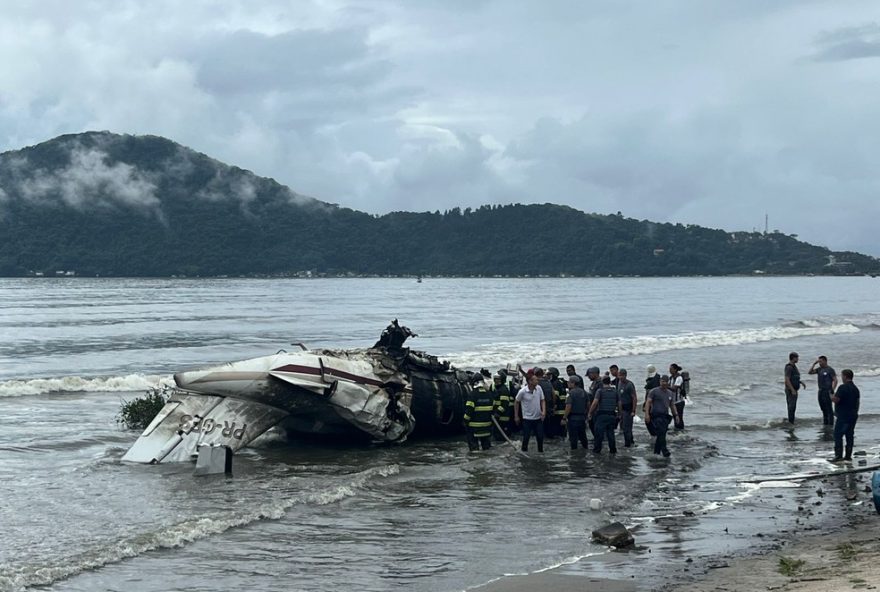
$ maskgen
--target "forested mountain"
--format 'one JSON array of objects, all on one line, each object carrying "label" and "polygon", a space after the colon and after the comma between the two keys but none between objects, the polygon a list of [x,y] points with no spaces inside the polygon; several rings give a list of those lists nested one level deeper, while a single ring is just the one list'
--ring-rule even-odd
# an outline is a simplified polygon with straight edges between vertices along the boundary
[{"label": "forested mountain", "polygon": [[880,260],[856,253],[835,253],[779,233],[727,232],[690,225],[669,224],[585,213],[560,205],[511,205],[428,213],[396,212],[378,217],[304,197],[270,179],[222,163],[163,138],[93,132],[60,137],[33,147],[0,154],[0,276],[20,276],[70,271],[81,276],[147,276],[288,275],[306,271],[320,274],[531,275],[714,275],[735,274],[880,273]]}]

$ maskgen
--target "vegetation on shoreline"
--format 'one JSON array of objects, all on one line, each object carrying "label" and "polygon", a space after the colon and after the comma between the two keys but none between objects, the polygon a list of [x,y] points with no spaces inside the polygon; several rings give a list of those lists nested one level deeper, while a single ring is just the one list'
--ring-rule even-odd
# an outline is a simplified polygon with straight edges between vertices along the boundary
[{"label": "vegetation on shoreline", "polygon": [[880,274],[880,259],[856,253],[836,253],[778,232],[728,232],[691,225],[659,223],[616,215],[597,215],[554,204],[488,206],[432,212],[394,212],[379,217],[300,196],[276,182],[227,165],[160,137],[92,133],[64,136],[26,149],[0,154],[0,276],[60,275],[128,277],[195,277],[240,276],[258,277],[375,275],[482,276],[643,276],[859,274]]},{"label": "vegetation on shoreline", "polygon": [[117,423],[131,430],[144,430],[152,421],[160,411],[167,401],[169,396],[169,387],[149,389],[146,394],[129,401],[122,401],[120,410],[116,418]]}]

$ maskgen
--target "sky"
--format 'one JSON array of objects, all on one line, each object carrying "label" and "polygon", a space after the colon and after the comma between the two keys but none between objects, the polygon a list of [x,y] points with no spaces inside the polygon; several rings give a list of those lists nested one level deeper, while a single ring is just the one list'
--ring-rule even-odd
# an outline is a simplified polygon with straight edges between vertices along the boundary
[{"label": "sky", "polygon": [[880,23],[880,1],[788,0],[581,0],[559,1],[475,0],[345,1],[341,0],[253,1],[0,0],[0,151],[19,149],[63,134],[94,130],[163,136],[223,161],[275,179],[298,193],[367,212],[428,211],[511,203],[560,203],[586,211],[738,230],[775,229],[819,245],[880,255]]}]

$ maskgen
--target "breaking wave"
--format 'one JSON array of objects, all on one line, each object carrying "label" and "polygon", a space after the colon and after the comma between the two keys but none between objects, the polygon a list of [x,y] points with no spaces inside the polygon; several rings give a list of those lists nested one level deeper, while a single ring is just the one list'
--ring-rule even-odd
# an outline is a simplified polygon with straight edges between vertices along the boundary
[{"label": "breaking wave", "polygon": [[110,545],[90,550],[79,555],[47,564],[26,565],[17,567],[4,567],[0,572],[0,591],[7,592],[19,591],[34,586],[45,586],[74,576],[84,571],[95,569],[157,549],[181,547],[192,542],[261,520],[276,520],[282,518],[290,507],[301,504],[328,505],[354,496],[374,478],[391,476],[399,473],[399,465],[388,465],[372,468],[356,473],[350,481],[321,491],[314,491],[273,500],[248,511],[237,512],[230,515],[218,513],[189,520],[167,526],[157,531],[144,533],[118,541]]},{"label": "breaking wave", "polygon": [[656,353],[666,351],[742,345],[807,336],[858,333],[861,329],[850,323],[817,325],[777,326],[762,328],[692,332],[669,336],[645,336],[557,341],[537,343],[500,343],[487,345],[478,350],[448,354],[444,357],[454,364],[465,367],[478,367],[482,365],[503,365],[517,360],[537,363],[576,360],[590,360]]},{"label": "breaking wave", "polygon": [[99,377],[87,377],[73,376],[54,378],[21,379],[4,381],[0,381],[0,397],[10,397],[69,392],[125,392],[144,391],[151,388],[161,387],[167,384],[173,384],[173,377],[166,375],[148,375],[138,373],[121,376]]}]

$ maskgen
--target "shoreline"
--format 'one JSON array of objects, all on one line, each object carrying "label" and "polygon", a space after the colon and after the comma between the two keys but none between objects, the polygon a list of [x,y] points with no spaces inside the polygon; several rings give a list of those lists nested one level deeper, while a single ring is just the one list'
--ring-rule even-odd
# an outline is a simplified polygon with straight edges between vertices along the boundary
[{"label": "shoreline", "polygon": [[771,590],[783,592],[824,592],[839,590],[877,589],[880,584],[880,537],[878,531],[880,516],[875,511],[872,502],[864,502],[851,509],[864,509],[853,514],[845,526],[818,533],[814,532],[807,535],[794,532],[780,541],[775,551],[735,558],[691,582],[667,585],[663,590],[671,592],[752,592],[758,590]]},{"label": "shoreline", "polygon": [[[632,529],[636,537],[636,547],[596,554],[571,565],[564,565],[536,573],[503,577],[469,590],[476,592],[523,592],[527,590],[541,590],[545,592],[571,592],[595,589],[610,592],[754,592],[764,590],[784,592],[827,592],[839,590],[880,590],[880,515],[875,510],[870,489],[871,472],[854,474],[842,474],[804,483],[799,487],[785,490],[792,494],[777,507],[780,515],[789,514],[792,519],[788,525],[774,524],[777,528],[763,528],[751,518],[746,507],[740,509],[748,531],[722,536],[737,536],[749,540],[748,549],[729,553],[722,551],[673,559],[666,549],[640,545],[639,527]],[[642,577],[637,566],[646,560],[664,562],[665,568],[644,564],[646,577]],[[688,526],[671,527],[684,535]],[[783,496],[775,493],[774,500]]]}]

